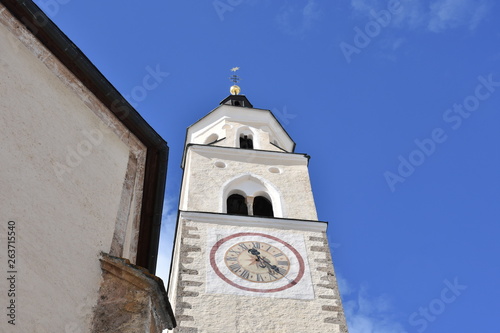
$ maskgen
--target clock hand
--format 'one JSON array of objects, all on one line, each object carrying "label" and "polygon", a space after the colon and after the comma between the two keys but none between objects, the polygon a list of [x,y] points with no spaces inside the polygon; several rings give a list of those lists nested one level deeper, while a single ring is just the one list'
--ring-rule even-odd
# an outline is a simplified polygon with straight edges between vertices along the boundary
[{"label": "clock hand", "polygon": [[291,281],[289,278],[284,275],[276,265],[271,264],[269,259],[260,256],[260,252],[254,248],[248,250],[249,253],[255,256],[256,256],[257,260],[259,263],[259,267],[263,268],[267,267],[269,274],[273,275],[277,273],[281,275],[288,280]]},{"label": "clock hand", "polygon": [[266,267],[265,262],[263,266],[262,262],[262,258],[260,256],[260,252],[254,248],[250,249],[249,248],[248,252],[253,255],[256,256],[258,264],[259,263],[259,268],[264,268]]},{"label": "clock hand", "polygon": [[272,265],[267,258],[263,258],[264,262],[268,267],[269,273],[274,275],[274,273],[278,273],[279,274],[289,281],[291,281],[280,269],[280,268],[275,265]]},{"label": "clock hand", "polygon": [[270,262],[270,260],[264,257],[262,257],[260,256],[260,252],[254,248],[250,249],[249,248],[248,252],[253,255],[256,256],[257,260],[257,261],[262,262],[265,264],[270,265],[270,267],[275,270],[279,269],[274,265],[271,265]]},{"label": "clock hand", "polygon": [[257,256],[259,259],[260,252],[254,248],[250,249],[249,248],[248,252],[253,255]]},{"label": "clock hand", "polygon": [[284,278],[290,282],[294,285],[298,282],[294,281],[293,281],[284,274],[281,271],[276,265],[272,265],[267,261],[265,261],[269,259],[264,258],[263,257],[264,261],[268,267],[269,274],[273,275],[273,277],[275,273],[277,273],[284,277]]},{"label": "clock hand", "polygon": [[[260,256],[260,252],[254,248],[248,250],[249,253],[255,256],[256,256],[257,260],[259,263],[259,267],[263,268],[267,267],[270,273],[276,272],[277,273],[283,276],[285,276],[284,275],[276,265],[272,265],[269,260],[269,259]],[[264,266],[262,264],[263,262]]]},{"label": "clock hand", "polygon": [[274,272],[278,273],[283,276],[285,276],[284,275],[276,265],[272,265],[268,259],[264,257],[260,257],[259,255],[259,260],[263,260],[262,261],[267,267],[270,272]]}]

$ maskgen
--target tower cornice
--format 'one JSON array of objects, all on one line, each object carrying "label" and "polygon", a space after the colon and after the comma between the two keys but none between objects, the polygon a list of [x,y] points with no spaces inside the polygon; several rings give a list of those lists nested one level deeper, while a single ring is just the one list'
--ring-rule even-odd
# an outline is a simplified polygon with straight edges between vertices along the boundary
[{"label": "tower cornice", "polygon": [[274,218],[254,216],[244,216],[221,213],[190,211],[180,211],[179,215],[181,219],[189,220],[193,220],[200,223],[204,223],[235,226],[246,227],[270,228],[274,229],[295,230],[317,232],[326,232],[328,224],[328,222],[322,221],[281,218]]},{"label": "tower cornice", "polygon": [[228,160],[232,160],[245,161],[255,163],[279,164],[296,165],[308,165],[310,157],[309,155],[302,153],[293,153],[278,151],[261,150],[255,149],[250,150],[246,149],[232,147],[198,144],[187,144],[181,167],[184,169],[185,163],[185,159],[189,150],[196,152],[209,154],[213,157]]}]

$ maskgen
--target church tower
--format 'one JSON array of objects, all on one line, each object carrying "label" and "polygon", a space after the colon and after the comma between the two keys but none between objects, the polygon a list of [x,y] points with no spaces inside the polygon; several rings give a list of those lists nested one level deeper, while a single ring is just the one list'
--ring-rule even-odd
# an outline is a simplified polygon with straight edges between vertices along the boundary
[{"label": "church tower", "polygon": [[222,101],[219,106],[188,128],[182,162],[184,172],[180,197],[177,226],[168,292],[178,326],[173,332],[249,333],[254,332],[348,332],[326,235],[327,222],[318,221],[308,171],[309,155],[294,153],[295,143],[269,110],[254,108],[245,96],[239,94],[240,87],[233,85],[229,96]]}]

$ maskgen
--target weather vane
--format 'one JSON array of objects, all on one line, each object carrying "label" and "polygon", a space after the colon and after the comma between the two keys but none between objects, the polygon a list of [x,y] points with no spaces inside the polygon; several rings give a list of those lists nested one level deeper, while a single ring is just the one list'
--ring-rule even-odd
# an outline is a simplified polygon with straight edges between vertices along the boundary
[{"label": "weather vane", "polygon": [[[237,95],[240,93],[241,89],[237,84],[239,80],[241,80],[239,76],[235,74],[234,74],[229,78],[234,84],[234,85],[230,87],[230,93],[233,95]],[[231,72],[235,73],[237,71],[241,68],[237,67],[233,67],[232,69],[231,67]]]}]

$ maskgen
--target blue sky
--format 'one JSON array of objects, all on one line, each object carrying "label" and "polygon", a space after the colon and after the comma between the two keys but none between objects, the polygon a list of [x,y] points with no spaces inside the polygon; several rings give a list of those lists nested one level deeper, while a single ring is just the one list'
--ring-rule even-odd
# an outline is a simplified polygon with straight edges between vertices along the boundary
[{"label": "blue sky", "polygon": [[[500,288],[499,242],[500,190],[500,8],[495,0],[472,0],[398,1],[376,0],[325,1],[313,0],[279,1],[264,0],[176,1],[111,1],[41,0],[37,2],[169,144],[170,152],[162,241],[158,274],[166,278],[181,178],[180,162],[186,127],[217,106],[229,93],[229,68],[239,65],[242,91],[256,107],[272,110],[297,144],[296,152],[311,154],[310,175],[320,220],[330,221],[328,234],[351,333],[452,332],[498,332]],[[153,71],[158,83],[146,89],[142,80]]]}]

